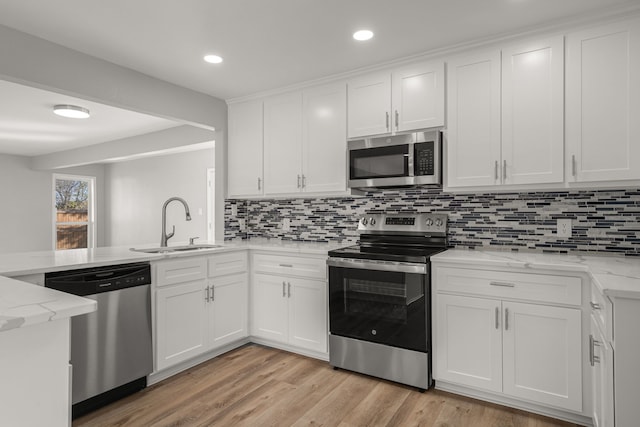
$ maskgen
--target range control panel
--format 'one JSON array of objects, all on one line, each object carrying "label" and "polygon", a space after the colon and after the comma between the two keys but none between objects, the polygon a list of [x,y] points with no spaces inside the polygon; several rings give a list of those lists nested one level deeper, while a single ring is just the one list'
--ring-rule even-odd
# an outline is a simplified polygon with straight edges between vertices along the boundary
[{"label": "range control panel", "polygon": [[360,218],[358,226],[358,231],[362,233],[373,232],[403,232],[429,234],[446,234],[448,218],[446,214],[418,213],[409,213],[407,214],[368,214]]}]

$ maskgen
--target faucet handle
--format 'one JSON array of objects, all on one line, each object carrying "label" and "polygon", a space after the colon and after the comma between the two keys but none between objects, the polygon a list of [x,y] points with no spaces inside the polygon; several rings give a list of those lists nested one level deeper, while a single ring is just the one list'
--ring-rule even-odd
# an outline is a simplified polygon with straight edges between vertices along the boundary
[{"label": "faucet handle", "polygon": [[201,238],[199,237],[190,237],[189,240],[189,245],[194,245],[194,242],[195,240]]},{"label": "faucet handle", "polygon": [[174,236],[175,232],[175,225],[173,225],[172,228],[172,232],[167,234],[166,237],[167,241],[170,238]]}]

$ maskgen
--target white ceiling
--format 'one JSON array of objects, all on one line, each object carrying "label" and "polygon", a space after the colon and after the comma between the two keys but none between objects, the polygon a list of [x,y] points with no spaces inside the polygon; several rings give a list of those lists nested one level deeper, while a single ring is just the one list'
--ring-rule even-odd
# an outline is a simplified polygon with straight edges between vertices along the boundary
[{"label": "white ceiling", "polygon": [[[553,24],[584,15],[595,15],[639,5],[640,0],[184,0],[115,0],[103,1],[71,0],[0,0],[0,24],[185,87],[224,99],[234,98],[354,70],[463,43]],[[27,87],[3,82],[0,88],[0,153],[38,155],[145,133],[175,126],[173,122]],[[85,122],[60,118],[50,113],[52,104],[69,103],[85,106],[93,111],[93,117]],[[350,35],[359,28],[369,28],[375,32],[375,38],[364,43],[354,41]],[[215,65],[204,63],[201,57],[209,52],[224,56],[224,63]]]},{"label": "white ceiling", "polygon": [[[460,43],[549,24],[581,14],[610,10],[614,6],[638,4],[638,0],[267,0],[113,0],[106,1],[68,0],[0,0],[0,24],[22,31],[170,82],[224,99],[232,98],[315,79]],[[373,30],[376,36],[369,43],[358,43],[351,38],[352,32],[363,27]],[[204,64],[202,56],[207,53],[217,53],[226,59],[221,65]]]},{"label": "white ceiling", "polygon": [[[0,80],[0,145],[0,153],[27,156],[33,156],[71,149],[134,136],[178,126],[176,122],[55,93]],[[52,112],[55,104],[69,104],[82,106],[90,110],[91,115],[90,119],[71,119],[58,116]]]}]

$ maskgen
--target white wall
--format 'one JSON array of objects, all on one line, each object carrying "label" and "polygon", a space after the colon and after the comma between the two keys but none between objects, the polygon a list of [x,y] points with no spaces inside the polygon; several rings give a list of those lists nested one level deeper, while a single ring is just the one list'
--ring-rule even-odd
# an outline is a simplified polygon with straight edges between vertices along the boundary
[{"label": "white wall", "polygon": [[[53,184],[52,180],[53,173],[49,171],[34,171],[29,168],[30,161],[28,157],[0,154],[0,253],[48,250],[53,249],[52,237],[53,233]],[[102,245],[104,234],[103,210],[104,204],[104,168],[101,164],[77,168],[61,169],[55,172],[60,173],[92,176],[96,176],[97,198],[97,244]]]},{"label": "white wall", "polygon": [[200,236],[200,241],[207,241],[207,168],[214,168],[214,148],[209,149],[147,158],[105,165],[105,174],[107,199],[105,241],[105,246],[132,246],[142,244],[150,244],[159,245],[161,236],[161,211],[164,203],[169,197],[177,196],[186,200],[191,211],[192,221],[185,221],[184,207],[178,202],[172,202],[167,208],[167,231],[170,232],[172,224],[176,226],[175,236],[169,240],[169,245],[187,242],[190,237]]}]

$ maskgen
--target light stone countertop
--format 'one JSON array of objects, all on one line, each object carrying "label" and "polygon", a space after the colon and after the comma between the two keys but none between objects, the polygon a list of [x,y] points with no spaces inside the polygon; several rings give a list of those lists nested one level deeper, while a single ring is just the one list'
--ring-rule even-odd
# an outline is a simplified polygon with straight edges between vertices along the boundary
[{"label": "light stone countertop", "polygon": [[95,301],[74,295],[0,276],[0,332],[37,324],[66,318],[95,311],[97,306]]},{"label": "light stone countertop", "polygon": [[[0,332],[30,325],[88,313],[96,310],[96,301],[9,278],[25,275],[128,263],[141,262],[251,249],[265,251],[320,255],[326,255],[328,251],[348,244],[288,241],[273,239],[253,239],[245,241],[218,242],[219,247],[192,251],[154,254],[131,251],[129,247],[103,247],[92,249],[81,249],[58,251],[45,251],[5,254],[0,254]],[[148,248],[156,246],[150,244],[135,246],[139,248]],[[168,246],[180,246],[185,243],[175,243]]]},{"label": "light stone countertop", "polygon": [[451,249],[431,257],[433,262],[453,262],[470,266],[511,267],[534,271],[539,270],[587,273],[592,279],[595,284],[604,294],[612,297],[631,298],[640,299],[640,257],[628,257],[613,255],[581,255],[549,254],[526,252]]}]

